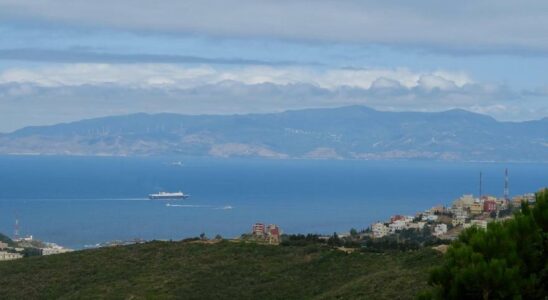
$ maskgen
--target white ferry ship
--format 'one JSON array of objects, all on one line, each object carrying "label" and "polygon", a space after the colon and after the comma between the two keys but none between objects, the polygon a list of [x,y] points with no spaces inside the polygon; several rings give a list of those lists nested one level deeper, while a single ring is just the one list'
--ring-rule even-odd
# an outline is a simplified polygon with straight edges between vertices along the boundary
[{"label": "white ferry ship", "polygon": [[186,199],[191,196],[180,191],[178,192],[161,192],[154,194],[150,194],[148,195],[149,199],[154,200],[173,200]]}]

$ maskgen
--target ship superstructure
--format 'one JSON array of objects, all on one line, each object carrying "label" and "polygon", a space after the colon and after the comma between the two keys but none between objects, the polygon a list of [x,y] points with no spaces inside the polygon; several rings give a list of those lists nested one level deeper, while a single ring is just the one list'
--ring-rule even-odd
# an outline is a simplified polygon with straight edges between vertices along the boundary
[{"label": "ship superstructure", "polygon": [[186,199],[191,196],[180,191],[178,192],[161,192],[153,194],[148,194],[149,199],[154,200],[175,200]]}]

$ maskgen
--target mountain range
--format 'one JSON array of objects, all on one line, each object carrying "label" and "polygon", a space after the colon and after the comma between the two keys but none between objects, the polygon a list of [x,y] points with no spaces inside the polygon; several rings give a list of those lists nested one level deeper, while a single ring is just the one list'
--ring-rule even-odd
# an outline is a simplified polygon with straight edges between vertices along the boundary
[{"label": "mountain range", "polygon": [[98,118],[47,126],[35,126],[0,135],[0,154],[81,155],[105,155],[128,156],[155,155],[189,155],[223,157],[254,157],[288,159],[417,159],[463,161],[521,161],[548,162],[548,119],[520,122],[500,122],[488,116],[457,109],[441,112],[391,112],[379,111],[363,106],[348,106],[337,108],[307,109],[265,114],[225,115],[208,115],[148,114],[144,113]]}]

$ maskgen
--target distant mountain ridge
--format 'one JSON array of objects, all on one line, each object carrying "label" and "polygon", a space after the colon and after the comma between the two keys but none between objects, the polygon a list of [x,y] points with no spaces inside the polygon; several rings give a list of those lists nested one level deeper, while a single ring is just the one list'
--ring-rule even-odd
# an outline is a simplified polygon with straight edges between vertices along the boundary
[{"label": "distant mountain ridge", "polygon": [[305,159],[415,159],[473,161],[548,161],[548,119],[522,122],[500,122],[488,116],[457,109],[433,113],[411,112],[384,112],[361,106],[348,106],[339,108],[307,109],[265,114],[221,115],[137,114],[98,118],[48,126],[27,127],[8,134],[0,135],[0,154],[110,155],[169,155],[173,154],[226,157],[300,158]]}]

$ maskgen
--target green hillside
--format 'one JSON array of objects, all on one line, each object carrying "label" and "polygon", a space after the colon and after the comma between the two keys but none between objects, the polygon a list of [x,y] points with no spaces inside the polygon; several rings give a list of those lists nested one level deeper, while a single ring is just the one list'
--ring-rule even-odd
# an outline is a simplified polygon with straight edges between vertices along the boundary
[{"label": "green hillside", "polygon": [[124,299],[163,298],[209,299],[349,299],[361,298],[374,299],[409,299],[426,287],[429,268],[441,261],[440,256],[430,249],[410,252],[364,253],[347,254],[338,250],[332,250],[316,245],[303,247],[283,246],[272,246],[225,241],[215,244],[184,242],[153,242],[137,245],[89,250],[45,257],[35,257],[14,261],[0,263],[0,299],[67,298],[101,298]]}]

